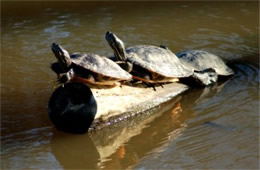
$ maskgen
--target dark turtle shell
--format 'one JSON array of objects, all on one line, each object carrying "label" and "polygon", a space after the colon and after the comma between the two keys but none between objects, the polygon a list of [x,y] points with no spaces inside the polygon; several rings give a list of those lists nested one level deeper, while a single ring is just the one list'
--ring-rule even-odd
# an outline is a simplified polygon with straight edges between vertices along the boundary
[{"label": "dark turtle shell", "polygon": [[180,62],[176,55],[169,50],[167,49],[155,46],[147,45],[140,45],[136,46],[130,47],[126,49],[127,56],[127,60],[136,65],[138,65],[146,69],[152,73],[160,74],[161,75],[165,77],[179,78],[182,77],[188,77],[193,74],[193,70],[192,70],[188,68]]},{"label": "dark turtle shell", "polygon": [[188,51],[183,51],[176,54],[183,64],[192,69],[198,71],[202,71],[210,68],[215,70],[218,75],[224,76],[228,76],[234,74],[233,70],[227,66],[221,58],[211,53],[205,51],[199,50],[186,50]]},{"label": "dark turtle shell", "polygon": [[[116,80],[130,80],[132,77],[129,73],[122,69],[121,67],[111,60],[105,57],[97,55],[98,54],[83,54],[75,53],[70,55],[72,63],[75,65],[79,66],[87,70],[89,70],[93,72],[98,74],[101,78],[102,80],[102,77],[110,78]],[[76,70],[75,68],[75,73],[77,74]]]}]

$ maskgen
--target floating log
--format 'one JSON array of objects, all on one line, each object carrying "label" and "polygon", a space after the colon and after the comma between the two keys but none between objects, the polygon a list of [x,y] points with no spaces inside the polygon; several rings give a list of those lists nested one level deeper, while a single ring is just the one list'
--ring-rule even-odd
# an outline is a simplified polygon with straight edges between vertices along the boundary
[{"label": "floating log", "polygon": [[107,126],[123,121],[132,117],[161,104],[167,101],[188,89],[188,86],[178,83],[165,84],[163,87],[157,87],[156,91],[152,88],[144,88],[129,86],[116,87],[103,89],[98,89],[90,88],[86,85],[78,83],[69,83],[56,89],[50,98],[48,111],[50,118],[57,128],[57,129],[74,133],[84,133],[90,130],[100,129]]}]

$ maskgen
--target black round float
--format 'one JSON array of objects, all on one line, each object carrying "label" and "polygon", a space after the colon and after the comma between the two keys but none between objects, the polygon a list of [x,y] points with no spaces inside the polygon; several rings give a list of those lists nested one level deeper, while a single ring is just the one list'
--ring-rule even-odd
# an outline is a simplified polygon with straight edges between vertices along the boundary
[{"label": "black round float", "polygon": [[54,91],[49,101],[48,108],[48,113],[51,120],[58,130],[74,133],[86,133],[93,121],[97,111],[97,104],[95,99],[89,87],[86,85],[79,83],[69,83],[61,86]]}]

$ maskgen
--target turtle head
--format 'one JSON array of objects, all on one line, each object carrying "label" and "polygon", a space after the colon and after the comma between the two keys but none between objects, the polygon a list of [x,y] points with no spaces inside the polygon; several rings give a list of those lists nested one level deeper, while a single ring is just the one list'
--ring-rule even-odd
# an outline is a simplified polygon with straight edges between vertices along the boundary
[{"label": "turtle head", "polygon": [[71,61],[70,56],[68,52],[68,51],[63,48],[62,47],[62,46],[57,43],[53,43],[51,48],[53,52],[55,55],[55,56],[59,62],[63,70],[66,72],[68,71],[70,66],[72,62]]},{"label": "turtle head", "polygon": [[126,61],[127,59],[126,55],[125,46],[124,44],[114,33],[107,31],[105,37],[108,43],[113,50],[116,58],[119,61]]},{"label": "turtle head", "polygon": [[58,75],[58,82],[62,84],[65,84],[71,81],[73,78],[75,74],[73,70],[74,69],[70,69],[68,72],[62,73]]}]

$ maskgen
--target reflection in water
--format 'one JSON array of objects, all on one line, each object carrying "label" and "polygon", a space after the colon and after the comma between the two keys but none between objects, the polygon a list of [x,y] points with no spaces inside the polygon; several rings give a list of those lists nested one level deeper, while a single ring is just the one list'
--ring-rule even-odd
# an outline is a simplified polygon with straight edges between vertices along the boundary
[{"label": "reflection in water", "polygon": [[68,134],[61,132],[56,131],[52,137],[51,140],[50,144],[51,148],[51,151],[54,155],[56,159],[62,167],[62,168],[67,169],[93,169],[97,168],[97,164],[99,160],[99,153],[98,153],[96,148],[92,141],[87,134],[83,135],[78,135]]},{"label": "reflection in water", "polygon": [[[190,169],[198,168],[221,169],[259,169],[259,70],[259,36],[259,2],[139,2],[83,2],[6,2],[1,2],[1,169],[29,168],[38,169],[42,168],[53,169],[75,165],[76,159],[57,156],[63,152],[63,143],[72,146],[80,145],[83,151],[87,152],[85,142],[89,145],[94,155],[89,167],[123,168],[135,166],[139,168]],[[232,62],[231,66],[237,72],[224,86],[221,91],[218,87],[211,89],[197,89],[191,90],[184,95],[178,104],[174,102],[163,105],[154,112],[155,117],[131,121],[137,123],[126,122],[112,131],[93,135],[91,139],[93,143],[86,137],[68,136],[56,133],[47,115],[47,104],[52,92],[53,81],[57,78],[48,67],[54,60],[50,47],[52,42],[58,42],[66,45],[67,50],[82,52],[96,52],[101,55],[107,56],[112,53],[104,38],[104,34],[108,30],[115,32],[131,46],[140,44],[165,45],[175,52],[182,51],[186,49],[199,49],[209,51],[227,60]],[[77,154],[73,150],[67,149],[68,153]],[[85,168],[88,163],[84,157]]]},{"label": "reflection in water", "polygon": [[[101,157],[100,158],[101,162],[100,162],[99,166],[106,169],[111,168],[125,168],[132,164],[136,164],[140,158],[147,154],[151,150],[160,143],[161,139],[167,136],[166,130],[170,128],[177,128],[182,126],[179,124],[172,124],[172,126],[167,126],[161,127],[155,126],[155,120],[161,119],[162,115],[170,109],[175,106],[176,101],[181,100],[178,98],[166,103],[162,105],[158,108],[153,110],[152,112],[156,112],[156,114],[151,114],[150,112],[144,113],[137,118],[126,122],[111,129],[107,129],[103,131],[99,131],[91,136],[94,142]],[[139,143],[139,145],[132,145],[136,143]],[[180,119],[175,121],[181,121]]]},{"label": "reflection in water", "polygon": [[[137,135],[141,134],[143,129],[149,126],[150,123],[160,116],[166,111],[174,105],[175,101],[180,99],[173,99],[172,101],[162,107],[152,109],[145,112],[140,115],[137,116],[137,118],[133,118],[128,121],[122,122],[123,123],[113,125],[110,127],[92,134],[91,136],[100,153],[101,157],[101,162],[105,162],[111,155],[122,155],[121,152],[125,153],[125,149],[124,144],[128,142],[133,137]],[[157,114],[152,114],[156,111]],[[118,151],[118,154],[115,152]]]}]

